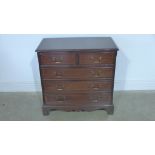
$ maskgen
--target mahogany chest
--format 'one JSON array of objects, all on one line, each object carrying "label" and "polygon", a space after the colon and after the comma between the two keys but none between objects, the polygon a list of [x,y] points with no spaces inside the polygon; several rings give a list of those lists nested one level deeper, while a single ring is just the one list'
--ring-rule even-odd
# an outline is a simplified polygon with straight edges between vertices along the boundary
[{"label": "mahogany chest", "polygon": [[42,109],[44,115],[48,115],[50,111],[54,110],[73,111],[85,111],[102,110],[106,110],[108,114],[112,114],[114,110],[113,99],[114,78],[115,72],[116,55],[117,55],[118,48],[110,37],[83,37],[79,38],[46,38],[42,40],[40,44],[36,50],[38,56],[40,71],[43,96],[43,105]]}]

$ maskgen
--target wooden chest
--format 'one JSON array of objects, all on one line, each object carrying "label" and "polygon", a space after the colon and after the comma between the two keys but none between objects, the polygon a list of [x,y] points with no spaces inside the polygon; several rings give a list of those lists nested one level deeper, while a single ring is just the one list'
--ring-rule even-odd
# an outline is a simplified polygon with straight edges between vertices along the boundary
[{"label": "wooden chest", "polygon": [[118,49],[112,39],[108,37],[84,37],[80,38],[47,38],[42,40],[36,51],[38,55],[40,70],[42,88],[43,96],[43,105],[42,109],[44,115],[48,115],[51,110],[77,111],[85,111],[102,110],[106,110],[108,114],[112,114],[114,110],[113,99],[114,78],[115,72],[115,67],[116,57]]}]

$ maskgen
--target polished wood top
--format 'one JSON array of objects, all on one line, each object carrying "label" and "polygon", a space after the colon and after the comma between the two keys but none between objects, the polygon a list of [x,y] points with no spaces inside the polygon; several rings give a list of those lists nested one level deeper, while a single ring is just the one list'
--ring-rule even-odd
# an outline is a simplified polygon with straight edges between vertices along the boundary
[{"label": "polished wood top", "polygon": [[36,50],[36,52],[57,51],[68,51],[85,50],[104,50],[118,50],[118,48],[112,39],[113,38],[107,37],[74,37],[70,38],[47,38],[43,39]]}]

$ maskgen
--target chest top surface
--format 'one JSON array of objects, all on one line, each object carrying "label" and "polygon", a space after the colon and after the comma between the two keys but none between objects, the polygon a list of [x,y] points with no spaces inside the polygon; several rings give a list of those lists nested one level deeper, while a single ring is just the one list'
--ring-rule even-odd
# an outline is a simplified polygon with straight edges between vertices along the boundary
[{"label": "chest top surface", "polygon": [[113,50],[117,51],[118,49],[118,48],[112,39],[113,38],[107,37],[74,37],[72,38],[44,38],[41,42],[36,50],[36,52],[59,51],[67,51],[84,50]]}]

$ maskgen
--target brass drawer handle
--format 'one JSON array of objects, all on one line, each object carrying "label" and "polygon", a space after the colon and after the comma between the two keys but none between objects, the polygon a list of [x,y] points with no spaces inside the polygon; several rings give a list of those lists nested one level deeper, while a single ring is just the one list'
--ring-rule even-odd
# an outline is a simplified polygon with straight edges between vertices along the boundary
[{"label": "brass drawer handle", "polygon": [[99,86],[98,86],[94,84],[92,84],[91,88],[94,90],[99,90],[100,89]]},{"label": "brass drawer handle", "polygon": [[60,91],[64,90],[64,85],[62,84],[57,84],[56,88],[58,88],[56,89]]},{"label": "brass drawer handle", "polygon": [[100,56],[96,58],[92,56],[90,58],[93,62],[95,64],[101,64],[102,62],[102,57]]},{"label": "brass drawer handle", "polygon": [[98,97],[94,96],[91,100],[93,101],[91,102],[99,102]]},{"label": "brass drawer handle", "polygon": [[61,71],[56,71],[54,72],[55,76],[60,78],[63,77],[63,72]]},{"label": "brass drawer handle", "polygon": [[96,99],[92,100],[92,102],[99,102],[97,101],[99,100]]},{"label": "brass drawer handle", "polygon": [[64,102],[65,100],[65,96],[63,95],[60,95],[56,96],[56,101],[59,102]]},{"label": "brass drawer handle", "polygon": [[99,87],[93,87],[94,90],[99,90]]},{"label": "brass drawer handle", "polygon": [[58,90],[60,91],[65,89],[61,88],[57,88],[57,90]]},{"label": "brass drawer handle", "polygon": [[92,98],[92,102],[98,102],[103,100],[103,96],[93,96]]},{"label": "brass drawer handle", "polygon": [[97,77],[101,77],[103,73],[101,70],[97,70],[95,71],[91,71],[92,76]]},{"label": "brass drawer handle", "polygon": [[56,63],[57,64],[62,63],[64,60],[63,56],[59,56],[61,57],[53,57],[51,58],[52,62]]}]

